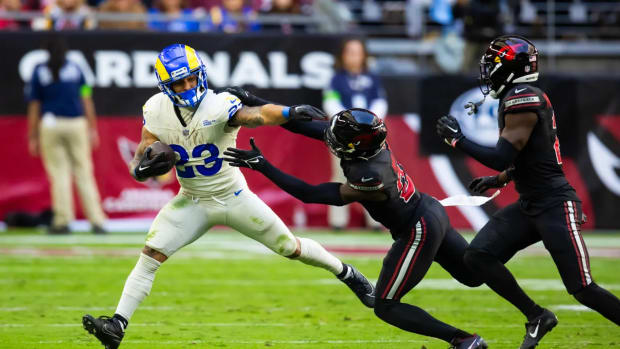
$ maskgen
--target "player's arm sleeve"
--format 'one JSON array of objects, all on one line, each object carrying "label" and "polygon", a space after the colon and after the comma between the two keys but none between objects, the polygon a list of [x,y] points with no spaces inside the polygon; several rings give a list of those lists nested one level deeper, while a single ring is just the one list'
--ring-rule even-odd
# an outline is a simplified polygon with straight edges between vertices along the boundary
[{"label": "player's arm sleeve", "polygon": [[[486,166],[498,171],[502,171],[507,169],[512,165],[518,154],[519,150],[515,145],[514,141],[501,136],[500,137],[495,147],[487,147],[481,146],[465,138],[456,143],[456,147],[460,149]],[[507,94],[501,107],[506,116],[507,124],[502,133],[509,137],[507,133],[509,127],[508,120],[510,114],[523,114],[535,112],[545,107],[547,101],[541,94],[539,90],[527,85],[518,85],[507,92]],[[524,119],[516,122],[517,127],[529,128],[529,132],[522,132],[518,129],[518,133],[525,134],[529,137],[529,133],[534,125],[536,120],[524,120],[528,118],[523,116]],[[518,118],[522,115],[513,115]]]},{"label": "player's arm sleeve", "polygon": [[455,146],[460,149],[486,166],[498,171],[502,171],[508,168],[514,161],[518,154],[518,151],[509,141],[502,137],[500,137],[495,147],[487,147],[479,145],[465,138],[461,139]]},{"label": "player's arm sleeve", "polygon": [[291,120],[286,123],[279,126],[291,132],[296,133],[312,138],[323,141],[324,135],[325,130],[329,127],[329,122],[325,121],[314,120],[310,122],[294,120]]},{"label": "player's arm sleeve", "polygon": [[266,161],[264,168],[260,170],[265,176],[280,188],[301,201],[305,203],[315,203],[338,206],[345,205],[340,193],[340,189],[341,183],[330,182],[317,185],[311,185],[291,175],[285,173],[280,170]]}]

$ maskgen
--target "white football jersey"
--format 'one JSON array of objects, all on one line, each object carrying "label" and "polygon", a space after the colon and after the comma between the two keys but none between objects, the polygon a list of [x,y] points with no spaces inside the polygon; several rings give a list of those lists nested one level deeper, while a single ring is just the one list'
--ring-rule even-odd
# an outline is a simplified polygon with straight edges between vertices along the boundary
[{"label": "white football jersey", "polygon": [[239,127],[231,127],[227,125],[228,120],[242,107],[241,101],[235,96],[226,92],[217,94],[209,90],[192,117],[188,117],[184,109],[181,118],[176,115],[172,101],[163,93],[159,93],[151,97],[143,107],[144,127],[161,141],[171,146],[177,154],[176,173],[183,192],[195,197],[211,197],[225,194],[231,190],[240,186],[245,187],[245,180],[238,168],[231,166],[221,159],[223,152],[229,147],[235,147]]}]

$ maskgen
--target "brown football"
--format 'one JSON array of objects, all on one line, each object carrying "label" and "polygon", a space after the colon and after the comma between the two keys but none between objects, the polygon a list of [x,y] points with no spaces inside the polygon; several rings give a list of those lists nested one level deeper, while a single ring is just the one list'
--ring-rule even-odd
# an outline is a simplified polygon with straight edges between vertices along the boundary
[{"label": "brown football", "polygon": [[148,147],[152,149],[149,155],[149,159],[153,158],[160,153],[164,153],[164,158],[169,165],[170,170],[176,163],[176,154],[172,148],[168,145],[159,141],[157,141],[152,144]]}]

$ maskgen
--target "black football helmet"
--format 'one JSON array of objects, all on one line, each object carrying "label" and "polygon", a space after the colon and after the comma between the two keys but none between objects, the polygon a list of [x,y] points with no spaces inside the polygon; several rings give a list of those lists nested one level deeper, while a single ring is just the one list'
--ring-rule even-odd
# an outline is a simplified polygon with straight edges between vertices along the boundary
[{"label": "black football helmet", "polygon": [[387,131],[385,125],[381,119],[369,110],[358,108],[344,110],[333,116],[328,127],[325,132],[324,139],[330,150],[334,155],[340,158],[350,159],[359,158],[368,159],[379,153],[386,141]]},{"label": "black football helmet", "polygon": [[502,92],[508,90],[511,84],[526,83],[538,80],[538,51],[532,42],[521,36],[513,35],[499,37],[493,40],[482,57],[480,63],[480,87],[482,92],[485,96],[489,94],[494,98],[498,98]]}]

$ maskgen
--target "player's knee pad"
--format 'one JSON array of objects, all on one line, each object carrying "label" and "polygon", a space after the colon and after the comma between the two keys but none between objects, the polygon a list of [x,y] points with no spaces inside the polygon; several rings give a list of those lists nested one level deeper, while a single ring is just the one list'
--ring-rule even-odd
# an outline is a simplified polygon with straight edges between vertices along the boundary
[{"label": "player's knee pad", "polygon": [[399,303],[399,301],[388,299],[376,298],[375,301],[374,312],[376,316],[382,319],[386,318],[390,312],[390,310],[394,305]]},{"label": "player's knee pad", "polygon": [[596,283],[593,282],[587,286],[582,288],[575,292],[571,292],[571,290],[568,290],[569,294],[570,292],[576,300],[583,304],[586,304],[592,301],[594,297],[598,297],[600,288]]},{"label": "player's knee pad", "polygon": [[276,241],[275,249],[272,249],[281,256],[293,258],[297,257],[296,253],[298,245],[297,244],[297,240],[294,236],[290,235],[281,235]]}]

